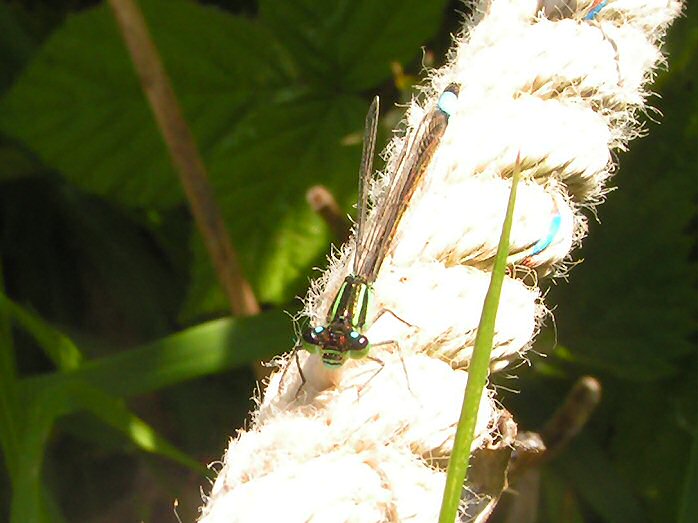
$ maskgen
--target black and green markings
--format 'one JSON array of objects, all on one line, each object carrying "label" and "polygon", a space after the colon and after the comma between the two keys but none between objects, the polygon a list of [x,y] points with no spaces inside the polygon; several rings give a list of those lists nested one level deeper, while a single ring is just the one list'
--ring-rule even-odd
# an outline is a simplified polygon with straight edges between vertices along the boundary
[{"label": "black and green markings", "polygon": [[373,291],[371,285],[375,280],[382,264],[390,249],[399,223],[445,131],[459,92],[458,84],[450,84],[442,93],[437,104],[422,120],[417,128],[407,140],[400,154],[394,174],[384,197],[376,206],[371,222],[367,223],[369,186],[373,172],[373,165],[379,109],[378,97],[374,98],[367,114],[359,182],[358,220],[352,274],[346,277],[335,298],[324,325],[310,327],[303,332],[304,348],[312,353],[319,353],[325,366],[334,369],[341,367],[347,360],[367,357],[371,344],[362,332],[366,324]]},{"label": "black and green markings", "polygon": [[366,281],[359,276],[349,275],[343,282],[330,312],[327,326],[319,326],[307,329],[303,335],[306,350],[312,353],[321,353],[322,360],[325,366],[332,368],[338,368],[349,358],[357,359],[367,356],[369,349],[369,343],[367,337],[360,332],[365,324],[372,290]]}]

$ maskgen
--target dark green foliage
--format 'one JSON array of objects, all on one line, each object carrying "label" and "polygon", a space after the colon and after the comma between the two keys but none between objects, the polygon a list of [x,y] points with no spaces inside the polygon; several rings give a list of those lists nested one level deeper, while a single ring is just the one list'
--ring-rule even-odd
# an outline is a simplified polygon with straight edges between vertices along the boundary
[{"label": "dark green foliage", "polygon": [[[421,42],[437,28],[444,2],[363,2],[260,3],[260,18],[253,21],[181,0],[148,0],[142,4],[155,39],[222,200],[228,228],[260,300],[283,304],[288,295],[303,292],[305,270],[328,243],[327,233],[305,203],[304,192],[313,183],[324,183],[348,204],[353,193],[359,144],[344,145],[348,136],[361,130],[364,102],[357,96],[361,90],[377,86],[390,77],[390,64],[417,56]],[[137,208],[162,208],[181,203],[183,196],[107,5],[69,18],[48,40],[0,106],[0,129],[23,141],[80,188]],[[202,246],[196,242],[193,280],[187,315],[220,310],[225,307]],[[30,107],[35,117],[25,118]]]},{"label": "dark green foliage", "polygon": [[[171,500],[179,497],[183,521],[195,517],[202,464],[219,459],[229,435],[244,422],[253,380],[244,366],[289,349],[293,341],[290,320],[280,311],[296,309],[314,265],[322,265],[330,240],[328,228],[305,204],[306,188],[319,183],[328,186],[348,213],[355,200],[363,117],[372,93],[400,97],[391,76],[391,62],[398,62],[412,75],[420,72],[422,44],[441,53],[450,33],[458,30],[457,2],[308,0],[213,1],[139,0],[206,163],[229,230],[247,276],[267,311],[255,318],[200,321],[225,315],[227,308],[188,213],[181,189],[107,5],[88,1],[11,1],[0,4],[0,257],[0,443],[5,476],[0,477],[0,520],[25,521],[162,521],[171,519]],[[605,397],[587,432],[543,472],[540,522],[695,521],[698,467],[696,323],[696,205],[698,173],[697,16],[691,13],[670,32],[670,70],[657,79],[661,125],[648,123],[649,136],[632,144],[630,153],[620,155],[619,190],[611,193],[579,255],[586,260],[551,292],[560,346],[515,383],[520,395],[502,398],[524,429],[539,428],[578,374],[591,373],[602,379]]]}]

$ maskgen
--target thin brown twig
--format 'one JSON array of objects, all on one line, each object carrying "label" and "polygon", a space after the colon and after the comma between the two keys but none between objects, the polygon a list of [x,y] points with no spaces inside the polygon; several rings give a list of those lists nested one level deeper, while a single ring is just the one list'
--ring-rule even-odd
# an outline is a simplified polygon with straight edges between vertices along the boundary
[{"label": "thin brown twig", "polygon": [[344,243],[349,237],[351,233],[351,223],[345,214],[343,214],[332,193],[325,187],[321,185],[316,185],[307,190],[306,197],[308,203],[314,212],[316,213],[325,221],[332,231],[335,237],[340,243]]},{"label": "thin brown twig", "polygon": [[602,391],[601,383],[595,378],[591,376],[583,376],[577,380],[567,395],[564,402],[548,421],[541,431],[541,435],[546,447],[545,459],[550,459],[559,453],[579,432],[587,422],[600,402]]},{"label": "thin brown twig", "polygon": [[579,432],[583,428],[598,405],[601,398],[601,385],[598,380],[590,376],[583,376],[577,380],[563,402],[549,420],[539,434],[527,432],[520,434],[515,445],[517,458],[510,468],[509,473],[510,480],[514,481],[528,469],[539,467],[559,454]]},{"label": "thin brown twig", "polygon": [[260,309],[249,283],[244,277],[236,254],[233,248],[211,188],[204,164],[189,128],[185,120],[158,52],[150,36],[142,13],[134,0],[108,0],[112,9],[138,75],[168,149],[172,162],[179,175],[197,227],[204,239],[205,244],[213,263],[219,280],[227,297],[233,315],[246,316],[258,314]]}]

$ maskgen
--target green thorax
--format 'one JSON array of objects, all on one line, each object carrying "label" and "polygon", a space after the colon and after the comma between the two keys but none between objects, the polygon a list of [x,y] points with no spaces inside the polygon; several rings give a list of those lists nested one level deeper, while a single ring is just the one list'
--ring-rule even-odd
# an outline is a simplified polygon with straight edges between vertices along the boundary
[{"label": "green thorax", "polygon": [[355,328],[360,330],[366,322],[370,301],[372,291],[365,279],[359,276],[350,275],[346,277],[339,290],[327,318],[327,323],[331,325],[339,323],[348,324]]}]

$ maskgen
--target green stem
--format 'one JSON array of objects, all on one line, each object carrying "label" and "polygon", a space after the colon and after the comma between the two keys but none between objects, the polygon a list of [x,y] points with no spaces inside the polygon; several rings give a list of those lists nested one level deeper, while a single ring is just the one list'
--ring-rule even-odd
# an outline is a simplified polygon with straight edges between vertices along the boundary
[{"label": "green stem", "polygon": [[439,523],[453,523],[457,515],[458,507],[461,499],[462,487],[466,477],[480,402],[488,378],[490,358],[496,318],[509,250],[509,240],[518,183],[520,176],[520,160],[518,156],[512,178],[512,185],[509,200],[490,283],[483,307],[483,311],[476,336],[472,359],[470,363],[462,410],[454,441],[453,451],[450,458],[439,520]]}]

